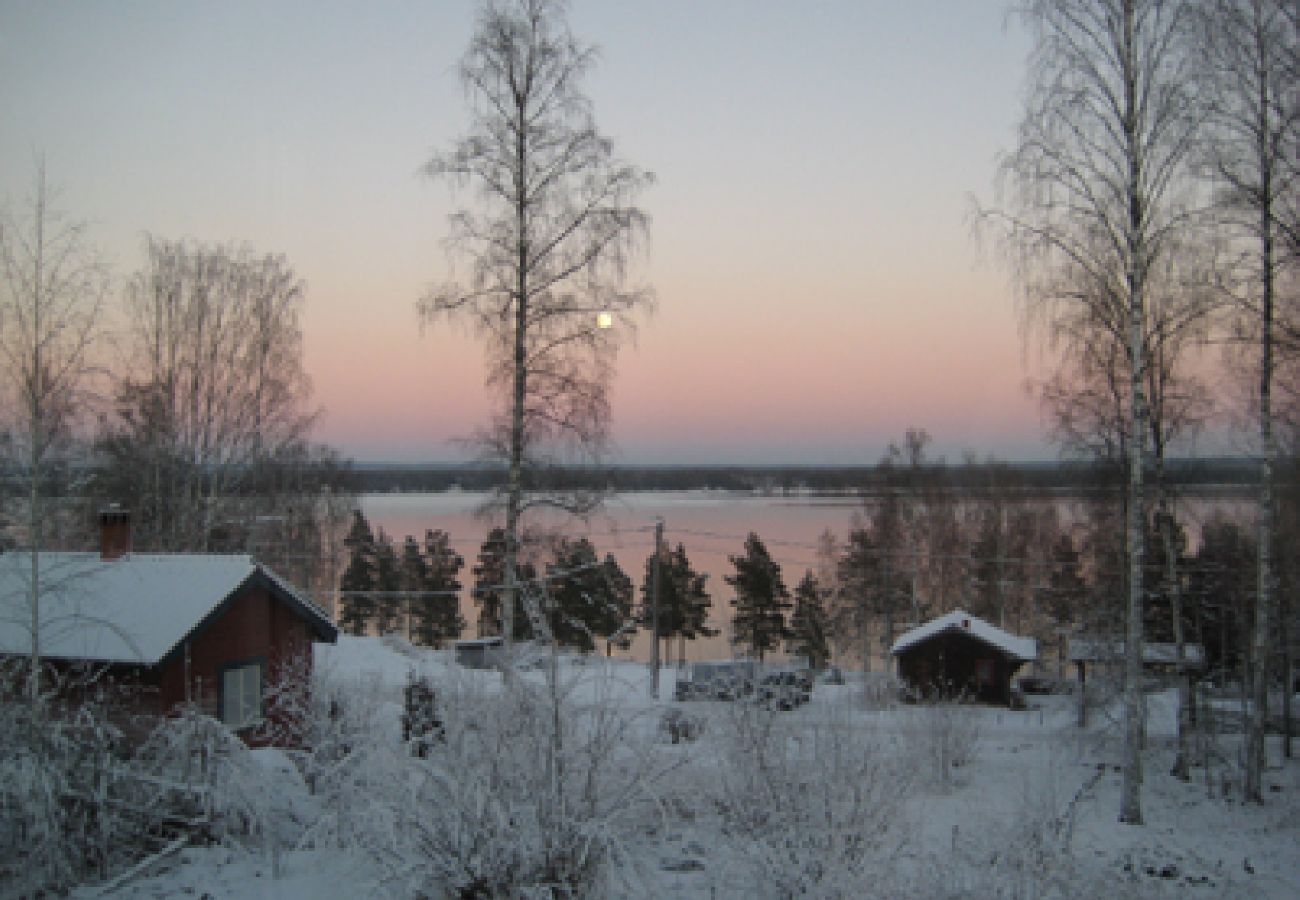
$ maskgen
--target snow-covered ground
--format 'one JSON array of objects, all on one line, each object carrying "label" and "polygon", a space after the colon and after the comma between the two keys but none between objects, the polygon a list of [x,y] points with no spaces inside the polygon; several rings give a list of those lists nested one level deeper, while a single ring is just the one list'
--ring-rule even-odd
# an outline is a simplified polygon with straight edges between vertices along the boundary
[{"label": "snow-covered ground", "polygon": [[[1142,826],[1119,825],[1120,734],[1103,708],[1080,730],[1072,697],[1036,697],[1028,711],[975,707],[865,707],[858,687],[817,685],[812,702],[792,712],[768,713],[747,704],[672,702],[674,672],[664,669],[658,701],[650,699],[647,667],[618,660],[559,658],[556,694],[546,688],[547,655],[521,676],[541,706],[559,695],[564,715],[586,715],[584,736],[607,736],[606,752],[574,757],[603,772],[602,790],[628,789],[625,796],[590,796],[591,819],[563,818],[625,833],[617,843],[606,832],[582,838],[607,848],[615,873],[598,882],[595,896],[776,897],[805,889],[807,896],[1300,898],[1300,765],[1272,745],[1264,805],[1245,805],[1233,798],[1232,764],[1196,769],[1190,784],[1171,778],[1174,698],[1163,694],[1150,698]],[[413,861],[399,852],[386,858],[334,822],[329,841],[310,839],[321,827],[300,821],[296,839],[273,851],[271,842],[186,849],[109,891],[86,885],[75,896],[255,898],[411,896],[410,882],[397,870]],[[503,709],[501,675],[457,667],[446,652],[422,651],[396,641],[342,636],[337,646],[318,648],[318,678],[332,690],[362,701],[370,741],[394,749],[393,759],[409,758],[400,745],[402,688],[412,672],[425,676],[458,709]],[[672,744],[661,724],[673,709],[704,724],[699,739]],[[399,819],[404,801],[419,805],[424,788],[413,783],[408,796],[376,783],[374,789]],[[458,744],[450,729],[480,727],[454,713],[447,719],[449,754]],[[1230,762],[1237,752],[1236,738],[1221,736],[1213,753]],[[297,799],[300,818],[326,814],[306,796]],[[510,759],[542,763],[545,747],[535,746]],[[866,845],[845,845],[839,832],[864,830]],[[440,803],[474,796],[443,784]],[[803,766],[813,759],[826,772],[810,774]],[[359,827],[382,830],[386,823],[378,818]],[[635,812],[632,822],[606,799]],[[284,765],[275,753],[264,755],[268,765]],[[438,767],[437,747],[426,764]]]}]

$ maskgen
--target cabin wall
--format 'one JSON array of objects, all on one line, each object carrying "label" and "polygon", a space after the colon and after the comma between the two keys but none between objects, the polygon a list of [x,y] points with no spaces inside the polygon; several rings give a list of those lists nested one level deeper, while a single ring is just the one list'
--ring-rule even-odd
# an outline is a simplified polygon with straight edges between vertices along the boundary
[{"label": "cabin wall", "polygon": [[996,649],[961,633],[945,632],[906,649],[898,657],[898,674],[925,697],[942,696],[966,696],[983,702],[1003,704],[1010,702],[1010,679],[1018,665]]},{"label": "cabin wall", "polygon": [[263,686],[274,684],[294,666],[305,676],[310,676],[312,640],[309,625],[282,603],[276,602],[265,588],[255,587],[242,593],[226,606],[224,612],[195,635],[188,644],[188,661],[184,650],[168,661],[160,673],[160,691],[163,709],[170,709],[188,700],[198,703],[210,714],[220,718],[222,674],[230,666],[258,663],[262,669]]}]

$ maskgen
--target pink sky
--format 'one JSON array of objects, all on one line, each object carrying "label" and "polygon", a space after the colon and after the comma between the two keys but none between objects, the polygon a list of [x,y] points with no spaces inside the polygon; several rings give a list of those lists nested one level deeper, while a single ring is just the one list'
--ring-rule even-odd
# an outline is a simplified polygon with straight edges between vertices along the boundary
[{"label": "pink sky", "polygon": [[[997,4],[947,0],[796,3],[573,0],[572,28],[603,51],[587,85],[599,123],[625,157],[655,172],[659,181],[642,199],[653,220],[650,247],[632,276],[656,289],[660,309],[622,356],[615,388],[615,435],[625,461],[871,462],[909,427],[925,427],[945,456],[1048,457],[1036,406],[1023,390],[1026,374],[1010,285],[1002,271],[973,244],[966,216],[972,195],[991,200],[997,154],[1013,141],[1026,43]],[[109,6],[4,4],[0,21],[0,197],[19,200],[29,187],[33,151],[42,151],[68,211],[88,219],[122,278],[140,264],[140,234],[248,243],[258,250],[284,253],[307,282],[306,361],[326,416],[318,436],[359,459],[414,460],[462,457],[451,441],[486,421],[481,349],[471,334],[445,325],[421,334],[414,305],[424,286],[454,275],[441,245],[448,213],[473,197],[421,179],[419,165],[465,129],[465,104],[453,70],[471,34],[474,3],[284,3],[161,4],[126,1]]]}]

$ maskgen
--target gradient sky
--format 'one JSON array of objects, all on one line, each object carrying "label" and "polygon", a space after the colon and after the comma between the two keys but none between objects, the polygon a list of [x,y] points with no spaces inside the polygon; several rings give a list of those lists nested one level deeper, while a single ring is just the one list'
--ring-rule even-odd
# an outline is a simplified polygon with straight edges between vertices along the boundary
[{"label": "gradient sky", "polygon": [[[945,456],[1048,457],[1037,407],[1023,387],[1029,373],[1008,278],[972,239],[966,214],[973,196],[991,200],[997,154],[1013,142],[1027,42],[997,0],[573,0],[570,19],[576,35],[601,47],[601,61],[586,83],[599,123],[623,156],[657,174],[642,203],[653,219],[650,247],[632,277],[657,289],[659,308],[622,356],[614,392],[616,441],[626,462],[871,462],[909,427],[925,427]],[[358,459],[455,460],[464,455],[452,441],[486,420],[481,348],[467,331],[446,325],[421,333],[414,305],[423,288],[452,274],[443,246],[448,212],[473,198],[421,177],[419,166],[466,128],[465,102],[454,70],[474,27],[474,2],[20,2],[0,0],[0,198],[15,203],[30,193],[35,154],[42,153],[65,210],[92,223],[94,237],[123,279],[141,263],[141,235],[248,243],[259,251],[284,253],[308,285],[305,361],[326,416],[317,436]]]}]

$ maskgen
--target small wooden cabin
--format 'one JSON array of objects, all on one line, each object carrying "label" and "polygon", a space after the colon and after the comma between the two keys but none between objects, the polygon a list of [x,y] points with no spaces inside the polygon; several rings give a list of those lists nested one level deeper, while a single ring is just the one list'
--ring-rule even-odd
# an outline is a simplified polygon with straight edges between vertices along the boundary
[{"label": "small wooden cabin", "polygon": [[961,610],[956,610],[908,631],[895,641],[890,653],[896,658],[898,675],[923,697],[966,697],[988,703],[1009,704],[1011,700],[1011,679],[1020,665],[1037,659],[1037,645],[1035,639],[1018,637]]},{"label": "small wooden cabin", "polygon": [[[132,554],[115,521],[105,521],[101,553],[41,553],[38,558],[40,655],[44,663],[60,671],[91,665],[109,675],[109,680],[131,688],[133,711],[166,715],[181,703],[194,702],[241,734],[246,741],[256,742],[255,727],[264,720],[266,687],[290,671],[310,676],[313,642],[335,642],[338,631],[321,610],[275,574],[246,555],[171,554]],[[23,552],[0,553],[0,656],[25,657],[31,652],[31,555]]]},{"label": "small wooden cabin", "polygon": [[489,669],[498,667],[503,659],[504,649],[504,641],[499,635],[481,638],[457,640],[454,645],[456,662],[461,666],[478,669]]},{"label": "small wooden cabin", "polygon": [[[1126,664],[1126,641],[1098,637],[1077,635],[1070,638],[1068,658],[1076,667],[1079,703],[1078,708],[1078,725],[1083,728],[1087,722],[1087,688],[1089,673],[1117,683],[1122,683]],[[1205,667],[1205,649],[1198,643],[1184,643],[1181,661],[1175,643],[1144,642],[1142,646],[1141,665],[1144,673],[1169,678],[1186,677],[1191,680],[1198,678]]]}]

